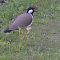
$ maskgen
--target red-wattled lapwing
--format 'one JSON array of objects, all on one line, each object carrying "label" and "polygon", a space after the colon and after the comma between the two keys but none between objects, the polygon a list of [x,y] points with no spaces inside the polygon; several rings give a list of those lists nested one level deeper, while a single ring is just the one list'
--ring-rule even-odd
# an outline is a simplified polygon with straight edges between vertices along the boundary
[{"label": "red-wattled lapwing", "polygon": [[[31,26],[33,19],[33,13],[37,11],[36,8],[32,7],[29,7],[27,11],[27,13],[22,14],[16,18],[16,19],[7,30],[3,31],[6,33],[9,33],[14,30],[16,30],[20,28],[22,29],[25,28],[28,30],[31,29],[30,25]],[[29,26],[30,28],[28,29]]]},{"label": "red-wattled lapwing", "polygon": [[0,3],[5,3],[5,0],[0,0]]}]

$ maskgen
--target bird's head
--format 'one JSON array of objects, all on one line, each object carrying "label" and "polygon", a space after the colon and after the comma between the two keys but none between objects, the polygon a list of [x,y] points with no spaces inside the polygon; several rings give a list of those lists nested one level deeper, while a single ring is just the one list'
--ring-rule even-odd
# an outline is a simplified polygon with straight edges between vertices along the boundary
[{"label": "bird's head", "polygon": [[27,13],[29,13],[33,15],[34,12],[37,12],[37,9],[33,7],[29,7],[27,10]]}]

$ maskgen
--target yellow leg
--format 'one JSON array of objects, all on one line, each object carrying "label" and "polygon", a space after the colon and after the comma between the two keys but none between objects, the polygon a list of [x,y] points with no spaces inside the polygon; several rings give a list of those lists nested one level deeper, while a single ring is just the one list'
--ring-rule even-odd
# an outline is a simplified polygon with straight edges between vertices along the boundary
[{"label": "yellow leg", "polygon": [[27,29],[24,29],[24,33],[27,40],[28,40],[28,38]]},{"label": "yellow leg", "polygon": [[32,28],[31,27],[27,27],[26,29],[27,31],[27,35],[31,29],[32,31]]},{"label": "yellow leg", "polygon": [[23,34],[22,28],[20,31],[20,34]]}]

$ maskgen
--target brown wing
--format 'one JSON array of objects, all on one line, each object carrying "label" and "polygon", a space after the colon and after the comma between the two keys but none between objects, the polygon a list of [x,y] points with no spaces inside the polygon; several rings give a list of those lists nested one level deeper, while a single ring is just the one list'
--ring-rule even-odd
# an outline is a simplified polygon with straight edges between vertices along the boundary
[{"label": "brown wing", "polygon": [[17,27],[23,28],[27,27],[32,21],[32,16],[30,14],[26,13],[25,14],[21,14],[21,15],[17,17],[13,24],[9,27],[10,30],[14,30],[19,28]]},{"label": "brown wing", "polygon": [[5,1],[4,0],[0,0],[0,3],[5,3]]}]

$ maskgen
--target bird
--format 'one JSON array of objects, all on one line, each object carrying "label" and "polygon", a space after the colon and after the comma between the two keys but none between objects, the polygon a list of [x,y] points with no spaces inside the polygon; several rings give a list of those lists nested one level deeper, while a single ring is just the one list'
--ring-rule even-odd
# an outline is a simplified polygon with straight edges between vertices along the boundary
[{"label": "bird", "polygon": [[0,3],[5,3],[5,0],[0,0]]},{"label": "bird", "polygon": [[[30,7],[27,9],[27,13],[24,13],[18,16],[15,20],[10,26],[9,28],[4,31],[4,33],[9,33],[15,30],[19,30],[19,28],[24,29],[26,28],[27,30],[31,29],[31,25],[33,21],[33,13],[38,11],[37,10],[35,7]],[[30,27],[30,28],[29,29],[29,27]]]}]

